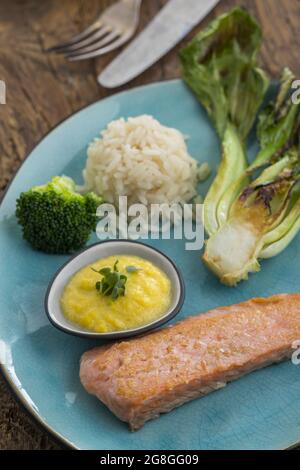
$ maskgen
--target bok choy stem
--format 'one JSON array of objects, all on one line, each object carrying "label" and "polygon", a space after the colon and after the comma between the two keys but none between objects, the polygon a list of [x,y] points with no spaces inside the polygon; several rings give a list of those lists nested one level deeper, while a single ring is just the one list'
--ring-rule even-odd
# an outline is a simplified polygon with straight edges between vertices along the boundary
[{"label": "bok choy stem", "polygon": [[217,203],[222,197],[227,188],[237,180],[241,174],[245,173],[247,166],[247,161],[244,146],[239,136],[235,127],[231,124],[229,124],[224,134],[224,139],[222,143],[222,158],[218,172],[218,173],[207,194],[205,202],[204,217],[204,224],[207,232],[211,235],[217,231],[219,227],[218,212],[217,214],[218,205]]}]

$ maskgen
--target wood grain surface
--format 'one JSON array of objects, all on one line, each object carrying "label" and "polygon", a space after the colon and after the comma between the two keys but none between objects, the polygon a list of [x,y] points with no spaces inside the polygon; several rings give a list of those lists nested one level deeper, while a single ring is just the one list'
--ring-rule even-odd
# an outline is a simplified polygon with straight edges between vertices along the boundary
[{"label": "wood grain surface", "polygon": [[[70,37],[91,23],[114,0],[0,0],[0,80],[5,80],[7,88],[7,105],[0,105],[0,195],[5,189],[18,167],[31,149],[52,127],[75,111],[88,104],[118,91],[108,91],[98,86],[96,79],[97,74],[116,56],[117,51],[95,60],[71,64],[60,56],[45,54],[42,50]],[[235,5],[245,6],[257,16],[263,27],[264,35],[264,44],[261,61],[272,77],[277,77],[283,65],[290,66],[300,79],[300,63],[299,59],[300,43],[300,0],[222,0],[218,6],[203,23],[204,25],[215,16]],[[0,449],[59,449],[59,445],[33,422],[19,407],[0,377]],[[124,88],[128,88],[156,81],[179,77],[180,71],[177,55],[177,51],[181,44],[158,63]],[[140,28],[141,30],[166,2],[166,0],[143,0]],[[190,37],[200,28],[191,33]]]}]

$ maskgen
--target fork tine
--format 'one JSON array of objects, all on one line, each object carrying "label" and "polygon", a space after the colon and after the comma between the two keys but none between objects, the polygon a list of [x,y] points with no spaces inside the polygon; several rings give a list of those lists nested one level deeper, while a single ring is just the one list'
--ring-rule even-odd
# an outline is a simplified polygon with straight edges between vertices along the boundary
[{"label": "fork tine", "polygon": [[69,61],[75,61],[93,58],[94,57],[100,56],[112,51],[117,48],[124,44],[128,39],[128,35],[125,35],[120,37],[120,38],[113,42],[109,45],[101,48],[92,52],[84,54],[74,55],[68,58]]},{"label": "fork tine", "polygon": [[[119,0],[109,7],[105,9],[101,16],[90,26],[83,31],[64,43],[55,46],[44,51],[65,54],[70,61],[81,60],[87,59],[101,55],[111,51],[122,45],[132,37],[137,27],[140,10],[141,0]],[[112,29],[114,24],[119,30],[119,25],[124,29],[124,33]]]},{"label": "fork tine", "polygon": [[56,51],[56,53],[63,54],[71,54],[76,51],[83,48],[88,46],[92,46],[94,43],[97,44],[96,40],[98,39],[99,40],[110,33],[111,30],[107,27],[106,26],[102,26],[99,30],[97,30],[92,34],[90,35],[85,39],[74,44],[69,46],[63,47]]},{"label": "fork tine", "polygon": [[64,43],[60,44],[59,44],[48,49],[47,48],[47,52],[57,52],[64,48],[69,47],[75,44],[80,41],[85,39],[89,36],[96,31],[101,28],[102,24],[103,23],[99,19],[80,33],[74,36],[68,41]]},{"label": "fork tine", "polygon": [[125,35],[120,37],[120,38],[113,42],[109,45],[105,47],[103,47],[95,51],[88,53],[84,54],[74,55],[68,58],[69,61],[76,61],[88,59],[106,54],[123,45],[128,39],[128,35]]},{"label": "fork tine", "polygon": [[[113,31],[100,41],[95,43],[91,46],[81,49],[71,54],[67,55],[67,58],[72,61],[77,60],[81,60],[90,58],[98,56],[110,51],[114,49],[120,45],[124,42],[124,36],[120,36],[120,34],[115,31]],[[110,46],[105,47],[107,44]]]}]

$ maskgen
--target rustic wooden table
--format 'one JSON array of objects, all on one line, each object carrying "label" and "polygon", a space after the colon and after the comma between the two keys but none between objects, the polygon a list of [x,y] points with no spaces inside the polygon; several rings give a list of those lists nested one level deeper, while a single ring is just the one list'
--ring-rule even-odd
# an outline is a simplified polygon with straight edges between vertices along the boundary
[{"label": "rustic wooden table", "polygon": [[[30,150],[50,128],[66,117],[85,105],[114,93],[99,87],[96,81],[96,75],[115,57],[116,52],[96,60],[70,64],[60,56],[43,54],[43,49],[71,36],[85,27],[106,7],[115,0],[0,0],[0,79],[5,80],[7,88],[7,104],[0,106],[0,196],[20,164]],[[283,65],[289,65],[300,78],[300,62],[298,58],[300,47],[300,0],[223,0],[205,22],[236,4],[248,7],[259,19],[263,26],[265,39],[262,57],[262,62],[271,75],[277,77]],[[0,449],[56,449],[61,447],[42,430],[38,428],[19,407],[0,378]],[[162,60],[125,88],[181,76],[176,48]],[[140,28],[141,30],[167,0],[143,0]]]}]

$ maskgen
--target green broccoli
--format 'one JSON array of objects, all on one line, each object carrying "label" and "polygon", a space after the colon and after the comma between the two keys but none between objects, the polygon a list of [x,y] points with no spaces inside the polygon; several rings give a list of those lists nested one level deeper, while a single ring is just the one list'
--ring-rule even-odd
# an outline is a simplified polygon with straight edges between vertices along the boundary
[{"label": "green broccoli", "polygon": [[35,249],[52,254],[68,254],[77,251],[87,243],[92,231],[95,231],[97,222],[96,211],[99,205],[103,202],[102,198],[93,193],[82,195],[76,192],[76,187],[74,182],[71,178],[65,177],[54,177],[49,183],[43,186],[37,186],[32,188],[28,191],[22,193],[17,201],[16,212],[16,217],[23,230],[23,236]]}]

